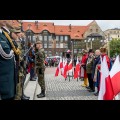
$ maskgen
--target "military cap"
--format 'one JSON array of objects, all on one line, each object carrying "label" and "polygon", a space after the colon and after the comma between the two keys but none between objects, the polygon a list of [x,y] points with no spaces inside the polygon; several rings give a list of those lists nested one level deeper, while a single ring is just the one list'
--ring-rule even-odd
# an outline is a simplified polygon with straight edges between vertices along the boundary
[{"label": "military cap", "polygon": [[39,40],[38,42],[37,40],[35,44],[41,44],[43,43]]}]

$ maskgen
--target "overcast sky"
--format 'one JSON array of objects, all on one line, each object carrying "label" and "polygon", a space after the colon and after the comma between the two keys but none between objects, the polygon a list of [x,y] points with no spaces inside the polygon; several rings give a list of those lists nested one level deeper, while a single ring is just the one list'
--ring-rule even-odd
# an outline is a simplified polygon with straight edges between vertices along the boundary
[{"label": "overcast sky", "polygon": [[[55,25],[70,25],[68,24],[77,25],[86,25],[90,23],[91,22],[93,21],[91,20],[22,20],[25,21],[31,21],[35,22],[33,21],[46,22],[54,22]],[[120,20],[96,20],[96,21],[103,31],[108,29],[115,28],[120,28]]]}]

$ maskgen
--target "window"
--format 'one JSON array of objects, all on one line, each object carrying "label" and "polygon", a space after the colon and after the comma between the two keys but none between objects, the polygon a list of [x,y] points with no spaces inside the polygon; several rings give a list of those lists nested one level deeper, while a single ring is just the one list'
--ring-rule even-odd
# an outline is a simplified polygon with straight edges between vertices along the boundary
[{"label": "window", "polygon": [[68,39],[68,36],[65,36],[65,41],[69,40]]},{"label": "window", "polygon": [[63,42],[63,36],[60,36],[60,42]]},{"label": "window", "polygon": [[119,34],[119,31],[116,32]]},{"label": "window", "polygon": [[60,48],[60,45],[58,44],[56,44],[56,48]]},{"label": "window", "polygon": [[64,48],[64,43],[60,43],[60,48]]},{"label": "window", "polygon": [[68,48],[68,44],[65,44],[64,47],[67,48]]},{"label": "window", "polygon": [[49,36],[49,40],[52,40],[52,36]]},{"label": "window", "polygon": [[44,43],[44,48],[47,48],[47,43]]},{"label": "window", "polygon": [[118,37],[119,39],[119,34]]},{"label": "window", "polygon": [[36,36],[33,36],[33,42],[36,42]]},{"label": "window", "polygon": [[92,32],[92,29],[90,29],[90,32]]},{"label": "window", "polygon": [[57,53],[56,51],[56,55],[59,55],[58,51]]},{"label": "window", "polygon": [[114,31],[114,34],[116,34],[116,31]]},{"label": "window", "polygon": [[52,44],[49,44],[48,48],[52,48]]},{"label": "window", "polygon": [[60,56],[62,56],[62,54],[64,53],[60,52]]},{"label": "window", "polygon": [[39,35],[39,40],[41,40],[42,42],[43,38],[42,40],[42,35]]},{"label": "window", "polygon": [[47,41],[47,36],[44,36],[44,41]]},{"label": "window", "polygon": [[43,31],[43,34],[47,34],[49,32],[47,31]]},{"label": "window", "polygon": [[28,36],[28,39],[31,40],[31,36]]},{"label": "window", "polygon": [[56,36],[56,41],[59,41],[59,36]]},{"label": "window", "polygon": [[77,53],[77,49],[74,49],[74,53]]},{"label": "window", "polygon": [[98,32],[98,29],[96,29],[96,32]]}]

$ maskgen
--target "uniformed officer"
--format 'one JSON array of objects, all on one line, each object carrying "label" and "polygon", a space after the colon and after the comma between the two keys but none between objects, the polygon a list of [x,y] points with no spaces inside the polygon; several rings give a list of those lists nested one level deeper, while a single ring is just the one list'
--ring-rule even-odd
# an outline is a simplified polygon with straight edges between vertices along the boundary
[{"label": "uniformed officer", "polygon": [[0,95],[2,100],[10,100],[8,99],[14,100],[15,94],[15,60],[14,53],[11,43],[12,45],[12,43],[9,38],[10,36],[6,33],[8,32],[4,32],[1,28],[6,25],[6,20],[0,20]]},{"label": "uniformed officer", "polygon": [[[16,70],[15,74],[16,72],[16,93],[15,100],[22,100],[20,99],[24,100],[28,100],[30,98],[26,96],[25,96],[23,91],[24,81],[23,82],[24,73],[23,73],[24,71],[22,66],[20,66],[21,60],[22,62],[21,57],[22,54],[23,56],[23,48],[21,47],[22,43],[19,39],[21,39],[21,26],[19,22],[20,21],[14,20],[7,20],[6,24],[7,26],[10,30],[10,31],[9,33],[6,27],[5,27],[2,29],[6,31],[10,34],[10,38],[11,37],[14,44],[16,48],[16,49],[20,51],[20,53],[18,54],[15,53],[16,67],[15,71]],[[13,23],[17,22],[16,23],[16,24]]]},{"label": "uniformed officer", "polygon": [[38,77],[38,82],[41,88],[41,93],[36,96],[39,98],[45,97],[45,82],[44,78],[45,66],[44,62],[45,58],[45,53],[43,48],[42,47],[42,42],[38,40],[36,42],[36,48],[37,50],[35,58],[36,58],[35,65],[36,63],[36,70]]},{"label": "uniformed officer", "polygon": [[22,43],[22,36],[23,36],[20,29],[16,30],[15,28],[14,32],[14,34],[15,32],[18,37],[18,39],[16,41],[18,45],[18,47],[21,51],[21,53],[19,57],[19,83],[18,87],[19,85],[18,90],[18,95],[21,96],[21,100],[28,100],[31,98],[27,96],[24,94],[24,87],[25,79],[26,75],[25,77],[26,73],[26,62],[25,64],[26,60],[25,62],[24,58],[22,58],[24,54],[24,45]]}]

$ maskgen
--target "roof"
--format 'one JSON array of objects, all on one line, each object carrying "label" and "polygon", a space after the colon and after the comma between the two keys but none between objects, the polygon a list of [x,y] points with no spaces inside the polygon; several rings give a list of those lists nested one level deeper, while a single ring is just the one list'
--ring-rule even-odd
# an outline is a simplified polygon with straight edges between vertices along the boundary
[{"label": "roof", "polygon": [[34,23],[36,22],[23,22],[22,27],[23,25],[23,30],[25,31],[29,30],[29,28],[35,33],[40,33],[44,30],[48,30],[50,33],[54,33],[54,23],[40,22],[37,24]]},{"label": "roof", "polygon": [[23,25],[23,31],[26,31],[30,29],[31,30],[35,33],[40,33],[44,30],[47,30],[51,33],[53,33],[57,35],[70,35],[71,39],[77,39],[79,40],[84,39],[83,36],[83,35],[87,30],[89,27],[90,26],[75,26],[67,25],[69,26],[65,25],[54,25],[54,23],[50,22],[36,22],[38,23],[32,22],[23,22],[22,27]]}]

